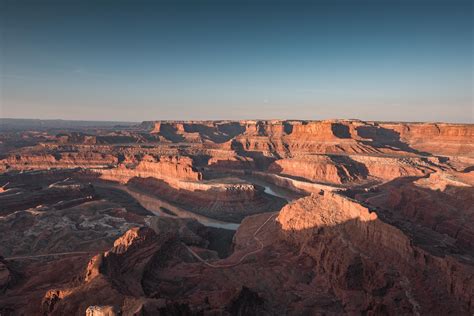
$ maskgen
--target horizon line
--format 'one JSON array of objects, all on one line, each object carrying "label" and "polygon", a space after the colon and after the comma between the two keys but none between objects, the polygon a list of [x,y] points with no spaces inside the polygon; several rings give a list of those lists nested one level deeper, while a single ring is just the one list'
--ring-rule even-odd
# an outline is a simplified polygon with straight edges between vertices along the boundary
[{"label": "horizon line", "polygon": [[259,118],[239,119],[167,119],[156,119],[136,121],[114,120],[81,119],[46,118],[36,118],[14,117],[0,117],[0,120],[20,120],[43,121],[60,121],[83,122],[125,123],[136,124],[147,122],[213,122],[228,121],[232,122],[251,121],[316,121],[349,121],[372,122],[397,123],[433,124],[449,124],[472,125],[474,124],[474,122],[470,122],[438,121],[415,121],[393,120],[377,120],[369,119],[369,120],[354,118],[339,118],[317,119],[284,119],[280,118],[266,119]]}]

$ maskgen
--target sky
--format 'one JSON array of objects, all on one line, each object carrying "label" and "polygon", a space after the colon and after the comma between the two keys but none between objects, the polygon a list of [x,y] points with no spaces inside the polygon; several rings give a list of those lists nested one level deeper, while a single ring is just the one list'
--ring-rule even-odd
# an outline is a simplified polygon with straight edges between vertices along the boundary
[{"label": "sky", "polygon": [[412,0],[254,1],[146,1],[0,0],[0,118],[24,118],[135,121],[177,119],[310,119],[355,118],[366,120],[405,121],[434,121],[474,123],[473,86],[473,2],[456,0]]}]

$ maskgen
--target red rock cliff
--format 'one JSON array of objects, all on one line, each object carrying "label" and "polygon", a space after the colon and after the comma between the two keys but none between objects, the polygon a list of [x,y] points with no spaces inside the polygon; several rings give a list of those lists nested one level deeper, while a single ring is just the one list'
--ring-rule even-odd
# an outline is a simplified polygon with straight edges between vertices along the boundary
[{"label": "red rock cliff", "polygon": [[[471,280],[474,273],[474,266],[462,263],[459,259],[449,255],[443,257],[435,256],[415,245],[411,239],[397,228],[378,219],[377,215],[358,203],[336,194],[327,192],[322,195],[315,195],[301,199],[283,208],[277,219],[281,226],[283,239],[299,247],[300,251],[313,257],[318,265],[314,269],[325,278],[336,294],[345,302],[347,311],[356,313],[368,308],[377,313],[401,314],[412,313],[457,313],[464,314],[473,312],[474,284]],[[427,295],[427,290],[432,291],[436,287],[438,296],[444,299],[447,306],[441,306],[432,292]],[[393,300],[399,300],[399,305],[393,305]],[[454,311],[452,306],[459,306],[458,310]]]}]

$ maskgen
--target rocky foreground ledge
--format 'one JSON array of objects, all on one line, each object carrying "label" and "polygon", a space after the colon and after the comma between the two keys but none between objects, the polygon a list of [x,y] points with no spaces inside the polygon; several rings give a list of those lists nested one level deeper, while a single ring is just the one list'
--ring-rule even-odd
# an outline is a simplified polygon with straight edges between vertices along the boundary
[{"label": "rocky foreground ledge", "polygon": [[[474,269],[470,255],[462,251],[454,254],[449,251],[435,254],[425,245],[415,242],[402,230],[380,220],[376,214],[355,201],[332,192],[305,197],[283,208],[277,216],[257,215],[246,218],[234,237],[234,253],[226,259],[221,259],[209,249],[198,225],[183,221],[178,232],[163,231],[156,222],[151,227],[133,228],[115,241],[111,249],[95,256],[83,268],[79,282],[72,286],[48,291],[43,300],[43,311],[61,314],[71,314],[78,310],[93,312],[108,310],[128,314],[180,313],[189,314],[204,312],[214,314],[239,312],[276,315],[283,308],[290,314],[299,314],[311,311],[319,313],[358,313],[363,310],[376,314],[466,314],[472,311],[473,277]],[[194,257],[194,252],[213,265],[208,266]],[[430,244],[435,245],[443,241],[434,237]],[[249,252],[253,255],[244,261],[239,260]]]}]

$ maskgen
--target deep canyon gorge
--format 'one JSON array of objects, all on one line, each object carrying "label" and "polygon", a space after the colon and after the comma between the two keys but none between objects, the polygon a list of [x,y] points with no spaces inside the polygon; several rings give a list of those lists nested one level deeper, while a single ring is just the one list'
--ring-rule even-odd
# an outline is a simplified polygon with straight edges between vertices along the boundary
[{"label": "deep canyon gorge", "polygon": [[146,121],[138,124],[65,126],[3,124],[0,133],[0,315],[396,315],[472,315],[474,311],[474,124],[377,122],[357,120],[248,120],[244,121]]}]

